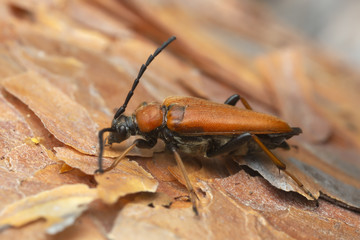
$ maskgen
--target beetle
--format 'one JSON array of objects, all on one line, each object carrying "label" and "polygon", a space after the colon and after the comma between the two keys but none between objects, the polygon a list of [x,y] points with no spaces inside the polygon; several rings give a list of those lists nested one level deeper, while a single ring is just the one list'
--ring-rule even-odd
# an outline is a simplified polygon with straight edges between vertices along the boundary
[{"label": "beetle", "polygon": [[[200,154],[206,157],[212,157],[225,154],[234,155],[245,155],[263,150],[276,166],[291,178],[309,195],[316,201],[312,195],[295,176],[286,170],[286,165],[273,154],[269,149],[281,148],[290,149],[286,140],[302,132],[300,128],[292,128],[284,121],[274,116],[253,111],[248,102],[237,94],[232,95],[222,104],[213,102],[203,99],[192,97],[174,96],[168,97],[161,103],[142,103],[130,117],[123,114],[142,76],[154,58],[175,39],[174,35],[161,45],[147,60],[141,67],[132,87],[127,96],[124,103],[115,114],[110,128],[105,128],[99,131],[99,156],[98,161],[99,167],[97,171],[99,173],[113,169],[124,156],[134,147],[143,148],[153,148],[159,139],[163,140],[167,149],[172,152],[185,180],[194,212],[198,215],[197,204],[197,197],[189,179],[182,161],[179,152],[194,154]],[[103,170],[102,159],[104,147],[103,136],[105,132],[110,132],[106,140],[109,145],[122,142],[134,134],[142,137],[135,140],[133,144],[127,149],[123,153],[109,168]],[[245,108],[234,107],[238,101],[241,101]]]}]

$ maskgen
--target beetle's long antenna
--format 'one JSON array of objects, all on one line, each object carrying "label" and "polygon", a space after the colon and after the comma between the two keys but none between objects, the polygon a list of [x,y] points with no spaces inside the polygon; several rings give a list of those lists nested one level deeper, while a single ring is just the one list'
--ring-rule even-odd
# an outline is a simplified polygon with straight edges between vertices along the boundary
[{"label": "beetle's long antenna", "polygon": [[102,159],[104,147],[103,134],[106,132],[115,132],[116,130],[112,128],[105,128],[101,130],[100,130],[98,135],[99,137],[99,151],[98,162],[99,166],[98,171],[97,169],[95,173],[103,173],[104,171],[102,167]]},{"label": "beetle's long antenna", "polygon": [[114,119],[118,118],[125,110],[129,101],[133,95],[134,93],[134,91],[138,84],[140,79],[146,70],[147,68],[156,56],[173,41],[177,38],[174,36],[172,36],[157,49],[155,51],[152,55],[149,56],[145,64],[142,65],[139,71],[138,75],[134,81],[133,85],[127,96],[123,105],[119,108],[114,116]]}]

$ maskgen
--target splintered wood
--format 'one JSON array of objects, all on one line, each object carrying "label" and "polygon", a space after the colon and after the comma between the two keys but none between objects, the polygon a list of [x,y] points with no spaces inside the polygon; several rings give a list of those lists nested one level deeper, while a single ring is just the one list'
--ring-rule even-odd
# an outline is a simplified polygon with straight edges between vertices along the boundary
[{"label": "splintered wood", "polygon": [[[116,1],[112,0],[42,1],[27,1],[8,0],[0,2],[0,239],[161,239],[358,239],[360,229],[360,113],[358,109],[360,85],[360,74],[321,50],[299,33],[286,27],[273,17],[265,6],[249,1],[164,1]],[[150,54],[173,34],[178,38],[156,58],[142,78],[126,110],[128,116],[143,102],[161,101],[166,97],[174,95],[194,96],[222,103],[231,95],[236,93],[247,98],[254,110],[278,116],[292,126],[302,128],[304,133],[289,140],[290,151],[275,150],[274,154],[287,165],[287,170],[296,176],[319,202],[319,206],[291,179],[275,167],[264,153],[243,157],[238,156],[207,158],[180,153],[199,201],[199,217],[192,211],[183,176],[177,167],[173,155],[164,150],[164,143],[160,141],[153,149],[133,149],[113,170],[102,175],[94,174],[98,167],[98,130],[110,126],[114,113],[123,103],[141,66]],[[123,143],[105,147],[103,162],[105,169],[137,138],[132,137]]]}]

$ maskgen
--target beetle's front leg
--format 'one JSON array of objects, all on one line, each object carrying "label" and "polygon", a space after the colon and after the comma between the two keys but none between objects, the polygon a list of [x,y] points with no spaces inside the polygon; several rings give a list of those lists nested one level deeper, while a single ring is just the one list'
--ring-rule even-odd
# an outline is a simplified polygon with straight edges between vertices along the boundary
[{"label": "beetle's front leg", "polygon": [[240,148],[238,147],[249,141],[252,137],[250,133],[244,133],[235,137],[230,140],[225,144],[221,146],[214,146],[207,151],[206,153],[207,157],[213,157],[217,155],[228,153],[238,149]]},{"label": "beetle's front leg", "polygon": [[157,139],[155,138],[147,139],[147,140],[139,138],[140,139],[136,139],[134,142],[138,148],[152,148],[156,145],[157,141]]},{"label": "beetle's front leg", "polygon": [[126,155],[126,154],[132,150],[135,146],[139,148],[151,148],[155,146],[157,142],[157,139],[153,138],[155,139],[147,139],[149,140],[141,139],[136,139],[133,143],[133,144],[128,147],[112,164],[111,166],[103,170],[102,171],[102,172],[106,172],[111,170],[115,168],[119,163]]}]

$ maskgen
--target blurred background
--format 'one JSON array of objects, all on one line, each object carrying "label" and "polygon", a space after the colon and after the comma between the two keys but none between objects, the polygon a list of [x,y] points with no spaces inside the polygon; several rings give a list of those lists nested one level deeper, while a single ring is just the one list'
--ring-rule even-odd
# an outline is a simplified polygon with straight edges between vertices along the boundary
[{"label": "blurred background", "polygon": [[321,0],[317,1],[305,0],[304,1],[298,0],[293,1],[279,0],[259,0],[258,2],[267,7],[272,14],[282,22],[301,34],[315,42],[320,47],[326,49],[332,52],[348,64],[355,68],[359,67],[360,61],[359,31],[356,30],[359,21],[360,3],[355,0],[344,1],[338,0]]}]

